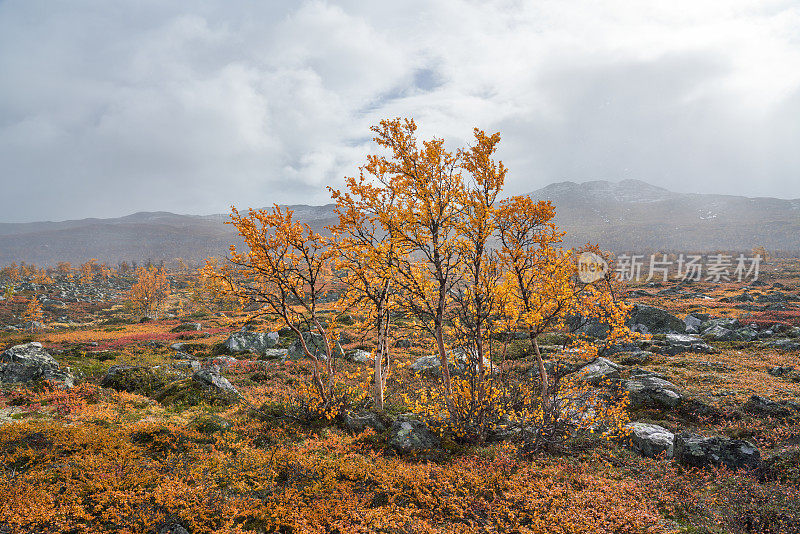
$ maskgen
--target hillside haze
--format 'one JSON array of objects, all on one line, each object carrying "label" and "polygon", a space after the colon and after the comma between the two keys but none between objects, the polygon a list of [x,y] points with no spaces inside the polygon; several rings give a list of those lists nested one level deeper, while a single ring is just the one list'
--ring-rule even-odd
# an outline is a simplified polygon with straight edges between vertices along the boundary
[{"label": "hillside haze", "polygon": [[753,198],[718,194],[689,194],[677,193],[637,180],[624,180],[620,182],[596,181],[579,184],[572,182],[555,183],[531,193],[531,197],[537,200],[551,200],[556,208],[556,223],[566,232],[565,245],[578,246],[588,242],[597,243],[604,249],[617,252],[666,250],[679,251],[749,250],[760,245],[772,250],[797,252],[800,248],[800,199]]},{"label": "hillside haze", "polygon": [[[800,248],[800,199],[752,198],[728,195],[676,193],[638,180],[625,180],[620,182],[596,181],[583,183],[565,182],[555,183],[530,193],[535,200],[551,200],[556,207],[556,222],[566,233],[565,246],[578,246],[591,242],[608,250],[642,252],[661,250],[685,251],[748,250],[759,245],[771,250],[797,252]],[[58,222],[0,223],[0,264],[19,262],[52,265],[60,261],[78,263],[93,257],[105,262],[185,259],[189,263],[197,263],[210,256],[224,256],[232,243],[242,245],[234,228],[223,223],[229,218],[226,214],[198,215],[182,215],[166,212],[142,212],[118,218],[73,220]],[[335,220],[333,204],[321,206],[289,205],[298,219],[320,229]]]}]

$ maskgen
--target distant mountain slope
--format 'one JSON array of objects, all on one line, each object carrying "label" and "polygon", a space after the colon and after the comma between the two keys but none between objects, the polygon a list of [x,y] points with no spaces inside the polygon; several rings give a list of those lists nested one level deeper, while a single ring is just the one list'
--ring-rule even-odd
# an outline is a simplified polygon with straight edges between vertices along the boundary
[{"label": "distant mountain slope", "polygon": [[[749,198],[725,195],[691,194],[675,193],[635,179],[618,182],[597,181],[580,184],[569,182],[555,183],[529,194],[535,199],[551,200],[556,207],[558,225],[567,232],[566,246],[578,246],[591,241],[608,250],[646,253],[657,250],[690,251],[736,250],[745,251],[760,245],[772,250],[800,252],[800,199]],[[60,261],[81,262],[94,257],[106,262],[184,259],[197,264],[209,256],[225,256],[231,243],[242,245],[233,227],[223,224],[229,217],[225,214],[204,215],[180,215],[167,212],[144,212],[113,219],[90,219],[56,222],[0,223],[0,265],[21,261],[50,266]],[[298,219],[306,221],[318,230],[334,221],[333,204],[322,206],[288,206]]]},{"label": "distant mountain slope", "polygon": [[625,180],[617,183],[597,181],[580,184],[569,182],[555,183],[529,194],[534,199],[551,200],[556,207],[557,223],[566,233],[566,245],[575,246],[590,242],[600,244],[602,248],[617,251],[646,251],[661,250],[690,251],[737,250],[746,251],[761,244],[769,250],[800,251],[800,199],[751,198],[727,195],[675,193],[638,180]]}]

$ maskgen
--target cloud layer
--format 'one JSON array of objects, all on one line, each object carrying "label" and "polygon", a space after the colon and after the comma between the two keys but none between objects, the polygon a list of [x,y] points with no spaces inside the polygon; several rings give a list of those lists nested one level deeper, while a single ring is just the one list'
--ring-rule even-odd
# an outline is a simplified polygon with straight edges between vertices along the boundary
[{"label": "cloud layer", "polygon": [[386,117],[414,116],[421,125],[422,136],[439,135],[456,145],[468,141],[473,126],[503,133],[501,156],[512,171],[507,188],[511,193],[529,192],[554,181],[637,178],[681,192],[716,192],[754,196],[800,197],[800,6],[795,2],[693,1],[689,2],[471,1],[364,2],[140,1],[125,5],[94,0],[4,0],[0,2],[0,177],[5,200],[0,221],[15,221],[114,216],[142,210],[209,213],[273,203],[326,203],[325,185],[338,185],[373,149],[368,126]]}]

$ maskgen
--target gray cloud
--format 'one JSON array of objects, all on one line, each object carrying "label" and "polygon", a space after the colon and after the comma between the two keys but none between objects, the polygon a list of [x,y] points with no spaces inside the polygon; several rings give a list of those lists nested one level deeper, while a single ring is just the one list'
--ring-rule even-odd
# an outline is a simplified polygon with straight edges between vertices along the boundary
[{"label": "gray cloud", "polygon": [[458,145],[468,140],[472,126],[503,132],[501,156],[512,170],[508,192],[526,192],[554,181],[637,178],[676,190],[800,198],[800,70],[800,44],[793,35],[800,22],[800,6],[783,2],[730,2],[723,11],[716,2],[670,3],[656,9],[623,2],[481,2],[445,0],[396,4],[354,2],[138,2],[125,5],[91,1],[58,2],[7,0],[0,4],[0,181],[5,200],[1,220],[16,221],[120,215],[145,209],[205,213],[273,203],[326,203],[325,186],[353,173],[372,149],[368,127],[385,117],[414,116],[422,126],[422,135],[439,135]]}]

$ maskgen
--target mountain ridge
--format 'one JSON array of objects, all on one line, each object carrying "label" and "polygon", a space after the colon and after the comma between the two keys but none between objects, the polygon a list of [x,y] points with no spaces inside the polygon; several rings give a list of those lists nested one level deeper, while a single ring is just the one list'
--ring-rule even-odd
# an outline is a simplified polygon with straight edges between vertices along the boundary
[{"label": "mountain ridge", "polygon": [[[566,233],[564,245],[570,247],[593,243],[616,252],[689,251],[697,252],[718,250],[747,251],[756,246],[763,246],[770,250],[800,252],[800,200],[718,194],[679,193],[639,180],[628,179],[617,182],[602,180],[579,183],[568,181],[557,182],[528,193],[535,200],[551,200],[556,208],[556,222]],[[229,214],[190,215],[161,211],[142,211],[120,217],[14,223],[0,223],[0,265],[21,261],[50,266],[60,261],[81,262],[93,257],[113,264],[120,261],[172,260],[179,257],[196,264],[209,256],[225,256],[231,244],[243,245],[233,226],[223,224]],[[334,204],[313,206],[299,204],[282,207],[294,210],[296,218],[319,229],[335,220]]]}]

